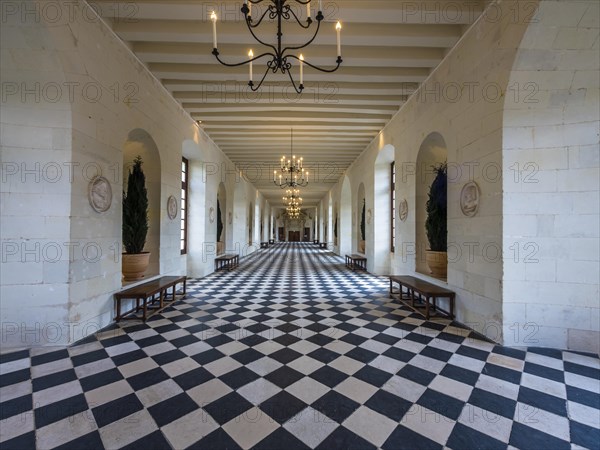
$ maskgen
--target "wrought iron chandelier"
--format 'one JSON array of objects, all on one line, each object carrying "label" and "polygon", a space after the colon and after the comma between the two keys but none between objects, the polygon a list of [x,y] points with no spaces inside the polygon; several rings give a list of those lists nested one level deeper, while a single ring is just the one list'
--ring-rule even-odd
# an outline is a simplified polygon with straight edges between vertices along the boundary
[{"label": "wrought iron chandelier", "polygon": [[303,158],[297,158],[293,153],[293,128],[291,131],[291,137],[290,160],[283,156],[280,161],[280,168],[279,175],[276,169],[273,175],[273,182],[278,186],[283,189],[289,188],[294,189],[301,187],[307,186],[309,181],[309,173],[303,168]]},{"label": "wrought iron chandelier", "polygon": [[286,213],[289,218],[292,219],[298,219],[300,216],[301,211],[300,207],[294,206],[288,206],[286,209]]},{"label": "wrought iron chandelier", "polygon": [[300,197],[300,193],[299,189],[287,189],[286,194],[283,198],[284,203],[291,207],[294,206],[298,207],[302,205],[303,201],[304,200]]},{"label": "wrought iron chandelier", "polygon": [[[211,18],[213,25],[213,49],[212,53],[221,64],[230,67],[236,67],[249,64],[249,87],[256,92],[262,85],[269,72],[287,74],[295,90],[299,95],[304,89],[303,76],[304,64],[321,72],[332,73],[338,70],[343,61],[341,57],[341,25],[339,20],[336,25],[337,43],[337,53],[336,66],[330,69],[323,68],[310,63],[304,59],[302,54],[297,56],[289,52],[303,49],[312,43],[318,34],[324,17],[320,0],[316,18],[317,24],[313,36],[303,45],[295,45],[283,46],[282,41],[283,36],[282,25],[284,21],[296,22],[302,29],[310,29],[313,22],[311,15],[311,4],[313,0],[292,0],[299,5],[306,6],[306,21],[302,20],[288,3],[289,0],[244,0],[244,4],[241,9],[248,29],[256,41],[270,50],[256,56],[251,49],[248,55],[249,59],[239,63],[228,63],[222,60],[217,46],[217,33],[216,29],[217,17],[216,13],[212,11]],[[259,27],[267,15],[270,20],[277,20],[277,41],[276,45],[265,42],[257,36],[254,30]],[[256,87],[253,81],[253,62],[269,56],[264,74]],[[265,2],[269,2],[268,6],[256,21],[252,17],[252,5],[257,5]],[[291,60],[297,60],[299,64],[300,80],[298,86],[292,75],[292,64]]]}]

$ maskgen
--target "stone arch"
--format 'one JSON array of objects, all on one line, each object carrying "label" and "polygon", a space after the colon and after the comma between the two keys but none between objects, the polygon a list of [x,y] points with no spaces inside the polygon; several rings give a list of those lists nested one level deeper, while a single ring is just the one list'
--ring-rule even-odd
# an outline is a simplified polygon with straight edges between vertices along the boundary
[{"label": "stone arch", "polygon": [[416,271],[424,274],[431,275],[425,260],[425,253],[429,246],[425,227],[426,215],[426,205],[428,198],[429,188],[434,178],[433,166],[447,161],[448,153],[446,142],[440,133],[436,132],[431,132],[421,143],[417,157],[416,172],[416,199],[415,203],[416,223],[416,258],[415,265]]},{"label": "stone arch", "polygon": [[[146,178],[146,186],[148,197],[148,211],[149,227],[144,251],[150,252],[150,262],[145,274],[145,278],[160,274],[160,252],[161,218],[163,211],[166,215],[166,208],[161,208],[161,162],[159,150],[152,136],[145,129],[137,128],[130,131],[123,146],[123,189],[126,190],[128,175],[134,159],[139,155],[143,162],[142,168]],[[164,204],[166,205],[166,198]]]}]

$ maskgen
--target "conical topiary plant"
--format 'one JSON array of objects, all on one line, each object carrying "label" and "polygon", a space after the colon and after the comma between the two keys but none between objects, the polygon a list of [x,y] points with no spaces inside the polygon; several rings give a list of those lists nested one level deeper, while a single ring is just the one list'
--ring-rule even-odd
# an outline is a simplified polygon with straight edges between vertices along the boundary
[{"label": "conical topiary plant", "polygon": [[217,242],[219,242],[221,238],[221,236],[224,226],[223,228],[222,214],[220,206],[220,202],[217,198]]},{"label": "conical topiary plant", "polygon": [[447,252],[447,163],[443,163],[432,167],[436,176],[431,185],[428,195],[428,200],[426,206],[427,218],[425,224],[427,236],[430,246],[430,251]]},{"label": "conical topiary plant", "polygon": [[148,201],[147,190],[145,186],[145,176],[142,169],[142,158],[138,155],[134,160],[133,166],[129,172],[127,186],[127,190],[123,195],[123,219],[122,236],[124,249],[127,254],[138,254],[142,253],[145,245],[148,229]]},{"label": "conical topiary plant", "polygon": [[361,215],[360,231],[361,233],[361,240],[365,241],[366,231],[366,209],[365,211],[366,206],[366,202],[367,201],[363,200],[363,205]]}]

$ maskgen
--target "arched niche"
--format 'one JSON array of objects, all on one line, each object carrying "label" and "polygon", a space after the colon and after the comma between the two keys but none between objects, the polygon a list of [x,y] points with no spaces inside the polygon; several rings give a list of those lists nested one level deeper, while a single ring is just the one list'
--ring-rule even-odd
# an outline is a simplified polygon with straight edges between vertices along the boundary
[{"label": "arched niche", "polygon": [[[228,237],[228,213],[227,192],[225,184],[222,181],[219,185],[217,195],[217,205],[216,212],[217,216],[216,220],[217,224],[217,234],[216,238],[217,246],[217,255],[224,254],[228,243],[227,235]],[[222,230],[219,236],[219,222],[222,226]]]},{"label": "arched niche", "polygon": [[339,239],[339,254],[343,255],[352,253],[352,194],[350,181],[348,176],[344,176],[341,189],[340,202],[340,212],[338,229]]},{"label": "arched niche", "polygon": [[366,253],[366,228],[367,226],[365,217],[364,232],[364,236],[361,228],[363,207],[365,207],[365,216],[366,214],[366,206],[365,187],[363,183],[359,183],[357,199],[356,207],[357,205],[356,236],[356,244],[357,252],[364,254]]},{"label": "arched niche", "polygon": [[390,273],[391,253],[391,232],[392,228],[391,217],[391,188],[392,184],[391,173],[391,164],[394,160],[395,156],[395,148],[391,145],[385,145],[379,152],[374,165],[374,201],[371,221],[372,223],[374,240],[373,241],[373,271],[376,273]]},{"label": "arched niche", "polygon": [[425,253],[429,246],[425,226],[427,216],[426,211],[426,205],[428,198],[429,188],[435,177],[432,167],[440,164],[446,162],[448,153],[446,143],[442,135],[437,132],[431,132],[423,141],[419,149],[417,160],[416,173],[416,197],[415,202],[416,212],[416,256],[415,267],[416,271],[424,274],[431,275],[425,259]]},{"label": "arched niche", "polygon": [[[158,148],[154,140],[148,132],[139,128],[130,131],[123,146],[123,190],[126,191],[129,172],[135,158],[141,156],[143,163],[142,167],[146,180],[146,186],[148,198],[148,214],[149,226],[144,251],[150,252],[150,262],[145,274],[145,278],[160,274],[160,246],[161,224],[161,162]],[[166,210],[166,198],[165,200],[165,212]]]}]

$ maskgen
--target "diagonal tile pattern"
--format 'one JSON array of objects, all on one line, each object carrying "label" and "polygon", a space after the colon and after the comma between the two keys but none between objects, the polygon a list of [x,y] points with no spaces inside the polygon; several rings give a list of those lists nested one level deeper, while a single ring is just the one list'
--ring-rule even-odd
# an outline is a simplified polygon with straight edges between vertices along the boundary
[{"label": "diagonal tile pattern", "polygon": [[307,244],[280,244],[246,259],[238,270],[190,281],[188,297],[148,322],[113,327],[69,349],[39,349],[3,354],[0,359],[0,445],[3,450],[31,448],[91,448],[330,449],[499,448],[597,449],[600,441],[600,360],[593,356],[541,348],[508,349],[485,342],[457,323],[426,321],[388,297],[386,281],[367,274],[347,271],[341,259]]}]

